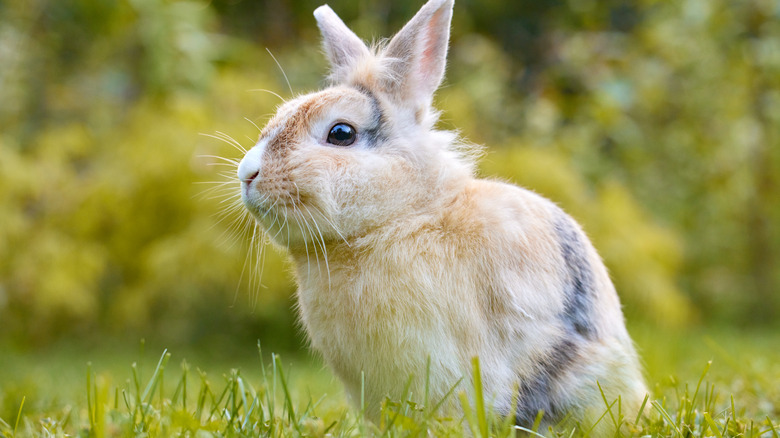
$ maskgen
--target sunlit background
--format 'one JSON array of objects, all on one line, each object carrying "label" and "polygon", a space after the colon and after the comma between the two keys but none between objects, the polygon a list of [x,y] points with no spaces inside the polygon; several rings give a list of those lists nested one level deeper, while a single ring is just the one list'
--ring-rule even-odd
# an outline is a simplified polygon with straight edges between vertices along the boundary
[{"label": "sunlit background", "polygon": [[[267,349],[304,355],[305,339],[296,323],[292,282],[283,254],[270,248],[265,252],[262,279],[258,279],[250,226],[231,207],[235,195],[212,183],[228,180],[235,170],[210,155],[240,160],[241,152],[219,137],[224,133],[248,149],[281,99],[321,88],[327,70],[312,12],[322,0],[241,0],[209,1],[121,0],[7,0],[0,3],[0,347],[27,357],[52,348],[97,351],[112,344],[135,349],[139,340],[169,348],[251,354],[258,339]],[[482,176],[512,181],[550,197],[582,223],[608,266],[642,351],[658,351],[640,340],[689,330],[741,333],[776,333],[780,306],[780,4],[774,0],[568,0],[542,1],[456,0],[447,77],[435,100],[442,113],[439,128],[457,130],[469,141],[488,146],[480,168]],[[421,6],[422,0],[330,0],[330,6],[365,40],[391,36]]]}]

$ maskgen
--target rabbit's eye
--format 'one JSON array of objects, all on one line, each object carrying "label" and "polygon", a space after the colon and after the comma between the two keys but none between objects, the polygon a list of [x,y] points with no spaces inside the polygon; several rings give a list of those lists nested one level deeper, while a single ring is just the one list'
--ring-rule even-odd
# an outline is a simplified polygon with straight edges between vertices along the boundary
[{"label": "rabbit's eye", "polygon": [[327,140],[328,143],[339,146],[348,146],[354,143],[356,136],[356,131],[351,125],[344,123],[338,123],[332,127],[328,135]]}]

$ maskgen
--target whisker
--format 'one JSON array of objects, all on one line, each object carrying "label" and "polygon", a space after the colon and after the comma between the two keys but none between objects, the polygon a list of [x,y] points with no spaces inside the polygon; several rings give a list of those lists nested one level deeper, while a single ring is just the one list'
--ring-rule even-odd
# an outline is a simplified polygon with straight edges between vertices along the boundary
[{"label": "whisker", "polygon": [[240,186],[240,182],[237,178],[237,177],[236,173],[232,172],[228,172],[220,171],[216,173],[220,176],[224,178],[230,182],[235,183],[239,188]]},{"label": "whisker", "polygon": [[[221,238],[228,234],[228,238],[232,240],[240,236],[242,229],[248,225],[247,222],[252,220],[252,218],[248,211],[243,209],[243,205],[237,203],[226,208],[224,212],[217,213],[218,220],[208,229],[212,229],[230,218],[234,218],[233,225],[225,229],[220,236]],[[240,215],[236,220],[235,217],[238,213]]]},{"label": "whisker", "polygon": [[[255,246],[254,253],[253,274],[252,278],[256,283],[256,285],[252,285],[251,289],[252,292],[250,296],[250,304],[254,310],[255,309],[259,300],[260,294],[260,290],[262,287],[262,280],[264,269],[265,250],[266,246],[264,239],[263,242],[259,243]],[[259,223],[255,223],[255,227],[260,229]],[[261,229],[259,233],[264,233]]]},{"label": "whisker", "polygon": [[[248,264],[249,259],[248,255],[244,260],[236,289],[234,294],[234,298],[231,307],[235,306],[242,281]],[[254,243],[256,236],[257,232],[257,228],[255,227],[252,237],[249,244],[251,248]]]},{"label": "whisker", "polygon": [[193,184],[200,185],[208,184],[215,185],[221,185],[236,184],[236,187],[240,185],[239,181],[235,180],[224,180],[220,181],[194,181]]},{"label": "whisker", "polygon": [[[284,215],[284,222],[283,222],[279,224],[279,228],[273,236],[270,236],[270,240],[275,240],[281,233],[285,228],[287,226],[288,220],[286,213]],[[276,213],[275,220],[276,222],[278,219],[278,213]]]},{"label": "whisker", "polygon": [[206,166],[225,166],[233,168],[237,167],[236,166],[236,165],[232,163],[206,163]]},{"label": "whisker", "polygon": [[261,128],[259,128],[259,127],[255,122],[250,119],[246,117],[244,117],[244,119],[254,126],[259,132],[262,132]]},{"label": "whisker", "polygon": [[225,208],[221,211],[212,214],[211,216],[217,219],[216,223],[212,224],[211,228],[215,227],[225,220],[229,218],[234,217],[238,214],[241,214],[242,217],[238,219],[242,219],[244,214],[248,214],[248,212],[243,212],[242,214],[243,206],[241,203],[234,201],[234,203]]},{"label": "whisker", "polygon": [[232,159],[216,155],[202,154],[201,155],[197,155],[198,158],[212,158],[222,160],[226,162],[234,165],[237,166],[239,165],[240,161],[236,159]]},{"label": "whisker", "polygon": [[239,194],[240,183],[236,180],[225,180],[221,181],[199,181],[193,182],[193,184],[200,185],[209,185],[212,187],[206,187],[203,191],[225,190],[229,189],[233,190],[237,194]]},{"label": "whisker", "polygon": [[348,247],[351,247],[351,244],[347,240],[339,229],[324,213],[320,208],[315,205],[309,206],[316,211],[322,218],[335,232]]},{"label": "whisker", "polygon": [[[309,232],[309,236],[312,241],[312,245],[314,252],[314,256],[317,263],[317,273],[321,275],[320,256],[317,250],[317,244],[319,243],[314,232],[314,229],[305,216],[301,208],[300,213],[305,225]],[[316,227],[319,233],[319,229],[312,215],[312,220],[314,227]],[[324,247],[325,246],[321,245],[321,249],[323,257],[327,257],[324,253]],[[301,204],[301,207],[306,207],[305,204]]]},{"label": "whisker", "polygon": [[295,220],[302,235],[302,238],[307,259],[307,275],[310,275],[311,271],[310,255],[309,252],[308,245],[305,228],[301,225],[301,221],[298,216],[297,211],[293,207],[293,219]]},{"label": "whisker", "polygon": [[257,223],[254,218],[249,212],[245,210],[245,214],[243,214],[238,227],[233,235],[235,239],[238,239],[242,241],[246,241],[249,235],[250,231],[257,227]]},{"label": "whisker", "polygon": [[247,225],[247,219],[252,220],[251,215],[243,207],[241,201],[236,201],[234,204],[212,215],[216,220],[209,228],[210,231],[229,220],[231,223],[224,228],[218,237],[218,239],[223,247],[229,249],[242,240],[241,235]]},{"label": "whisker", "polygon": [[266,92],[275,96],[284,102],[285,100],[283,97],[276,93],[270,90],[257,88],[259,89],[250,89],[246,91],[255,92],[257,91]]},{"label": "whisker", "polygon": [[285,223],[287,224],[286,228],[287,232],[287,239],[286,241],[288,249],[289,249],[289,245],[291,237],[290,234],[290,224],[289,220],[286,210],[285,213]]},{"label": "whisker", "polygon": [[310,224],[308,220],[303,213],[303,211],[299,209],[298,212],[299,213],[304,225],[309,232],[309,236],[312,241],[312,245],[315,259],[317,263],[317,269],[320,273],[319,257],[317,249],[317,243],[314,235],[314,231]]},{"label": "whisker", "polygon": [[284,70],[278,61],[268,48],[266,48],[266,50],[275,62],[278,67],[282,73],[288,86],[289,91],[291,96],[294,94],[289,80]]},{"label": "whisker", "polygon": [[216,135],[217,135],[227,140],[232,144],[241,152],[245,154],[247,150],[243,145],[231,136],[223,132],[219,131],[215,131]]},{"label": "whisker", "polygon": [[307,259],[307,275],[310,275],[311,268],[310,257],[306,235],[306,231],[298,217],[299,213],[295,207],[295,200],[293,199],[291,194],[288,194],[292,202],[292,208],[293,218],[296,222],[298,224],[298,228],[301,232],[303,239],[304,247]]},{"label": "whisker", "polygon": [[319,240],[324,260],[324,262],[328,279],[328,285],[330,290],[331,281],[330,276],[328,257],[324,236],[314,216],[308,206],[302,203],[302,207],[305,208],[311,218],[314,225],[319,235]]},{"label": "whisker", "polygon": [[[236,198],[230,199],[232,198],[226,198],[219,202],[220,205],[222,205],[226,203],[227,202],[236,201]],[[237,198],[240,203],[239,205],[241,206],[243,205],[243,201],[240,197],[237,197]]]},{"label": "whisker", "polygon": [[232,187],[228,187],[225,185],[220,185],[218,186],[212,186],[200,191],[200,192],[192,195],[191,199],[214,199],[219,195],[232,197],[232,195],[240,196],[236,188]]},{"label": "whisker", "polygon": [[247,150],[239,143],[234,139],[226,134],[217,131],[216,135],[212,134],[200,133],[199,135],[208,137],[219,140],[225,143],[230,145],[236,149],[243,154],[247,154]]}]

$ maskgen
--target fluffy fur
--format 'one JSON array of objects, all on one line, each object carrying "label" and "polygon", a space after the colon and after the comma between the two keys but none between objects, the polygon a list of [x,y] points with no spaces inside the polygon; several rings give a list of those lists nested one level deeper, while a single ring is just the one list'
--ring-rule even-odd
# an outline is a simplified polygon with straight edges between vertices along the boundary
[{"label": "fluffy fur", "polygon": [[[473,164],[452,133],[434,130],[437,113],[431,109],[432,96],[443,78],[453,0],[431,0],[385,47],[370,49],[325,5],[315,11],[331,66],[332,87],[284,103],[262,132],[258,144],[246,154],[239,167],[243,201],[274,241],[288,249],[296,271],[300,316],[313,348],[320,352],[354,397],[360,397],[361,375],[365,376],[365,399],[374,414],[385,397],[397,397],[411,375],[412,393],[422,397],[430,358],[430,397],[440,398],[461,379],[464,390],[470,388],[471,358],[480,357],[484,387],[496,412],[509,415],[515,401],[517,422],[528,426],[542,409],[547,423],[567,416],[587,423],[606,409],[597,381],[610,402],[621,396],[623,413],[639,406],[646,392],[633,346],[625,329],[619,301],[603,263],[579,226],[553,203],[527,190],[497,182],[474,178]],[[328,143],[328,132],[336,123],[349,123],[357,132],[355,143],[346,147]]]}]

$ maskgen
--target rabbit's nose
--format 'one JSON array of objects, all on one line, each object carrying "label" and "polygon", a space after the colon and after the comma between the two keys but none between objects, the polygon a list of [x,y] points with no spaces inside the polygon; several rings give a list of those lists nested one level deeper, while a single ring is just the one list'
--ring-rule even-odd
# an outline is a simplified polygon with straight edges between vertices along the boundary
[{"label": "rabbit's nose", "polygon": [[259,176],[262,163],[262,157],[265,147],[265,142],[259,142],[256,146],[249,150],[239,164],[237,172],[237,175],[240,181],[245,183],[249,183]]}]

